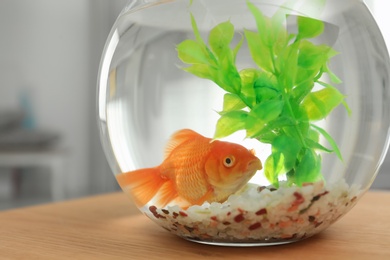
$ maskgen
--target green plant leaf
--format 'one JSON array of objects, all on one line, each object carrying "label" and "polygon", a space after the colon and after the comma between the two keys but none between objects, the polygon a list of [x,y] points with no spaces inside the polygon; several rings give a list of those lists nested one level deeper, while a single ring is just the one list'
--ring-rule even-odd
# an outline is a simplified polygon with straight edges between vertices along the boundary
[{"label": "green plant leaf", "polygon": [[186,40],[180,43],[176,48],[178,52],[178,56],[184,63],[191,64],[200,64],[213,66],[217,66],[217,61],[212,52],[208,49],[200,35],[196,22],[192,14],[191,15],[191,22],[193,30],[196,40]]},{"label": "green plant leaf", "polygon": [[246,128],[248,137],[257,137],[266,125],[277,118],[282,113],[284,103],[280,100],[271,100],[258,104],[250,111],[245,128]]},{"label": "green plant leaf", "polygon": [[303,145],[304,146],[305,146],[304,142],[304,138],[307,134],[309,130],[309,123],[305,121],[300,121],[302,120],[297,121],[296,119],[293,119],[291,120],[295,120],[293,125],[291,126],[289,126],[283,127],[283,134],[291,137],[297,140],[300,140]]},{"label": "green plant leaf", "polygon": [[293,9],[296,4],[296,0],[286,0],[283,4],[275,13],[271,18],[271,22],[270,37],[272,37],[272,41],[273,51],[274,55],[278,55],[286,48],[288,44],[293,38],[288,33],[285,25],[286,19],[289,15],[289,10]]},{"label": "green plant leaf", "polygon": [[263,135],[259,136],[261,137],[255,138],[258,140],[262,143],[268,144],[272,144],[273,140],[277,137],[281,135],[277,133],[270,131],[272,132],[268,132]]},{"label": "green plant leaf", "polygon": [[288,117],[284,116],[281,116],[276,119],[272,121],[271,121],[263,127],[260,131],[256,133],[252,136],[248,136],[248,137],[255,138],[264,143],[267,143],[272,144],[275,138],[279,136],[285,133],[283,133],[282,129],[286,127],[290,127],[295,125],[292,119]]},{"label": "green plant leaf", "polygon": [[344,97],[336,88],[325,88],[318,91],[312,92],[307,95],[303,100],[301,104],[302,109],[306,111],[309,119],[313,121],[324,119],[329,113],[343,101]]},{"label": "green plant leaf", "polygon": [[226,55],[219,60],[219,67],[217,77],[214,81],[216,83],[222,88],[228,92],[238,94],[241,92],[241,78],[238,72],[234,63],[233,62],[233,57],[230,55]]},{"label": "green plant leaf", "polygon": [[264,73],[259,73],[257,78],[254,83],[253,87],[256,95],[256,102],[259,103],[269,100],[274,99],[281,95],[280,91],[279,91],[277,82],[274,77],[270,74],[263,72]]},{"label": "green plant leaf", "polygon": [[234,36],[234,27],[230,21],[228,21],[219,24],[213,28],[210,32],[209,37],[209,45],[214,54],[220,59],[230,52],[232,51],[229,47],[230,43],[232,40]]},{"label": "green plant leaf", "polygon": [[310,148],[314,150],[319,150],[324,152],[331,153],[334,151],[332,150],[331,150],[323,146],[318,142],[311,140],[313,139],[307,138],[306,137],[305,142],[309,149]]},{"label": "green plant leaf", "polygon": [[275,138],[272,143],[272,153],[279,153],[283,155],[284,161],[284,171],[288,172],[289,171],[293,168],[296,162],[296,158],[298,157],[298,154],[302,147],[300,141],[288,136],[282,135]]},{"label": "green plant leaf", "polygon": [[285,115],[281,115],[277,118],[269,122],[266,127],[260,134],[266,134],[266,132],[272,131],[276,131],[280,132],[282,128],[296,126],[296,124],[294,120],[290,117],[284,116]]},{"label": "green plant leaf", "polygon": [[273,68],[272,55],[269,48],[261,41],[260,34],[258,33],[247,30],[244,30],[245,37],[247,41],[248,47],[250,51],[252,57],[255,63],[261,68],[269,72],[273,72],[274,70]]},{"label": "green plant leaf", "polygon": [[[349,106],[346,102],[344,98],[342,101],[343,102],[341,102],[347,111],[349,116],[350,116],[352,112]],[[327,88],[335,88],[335,87],[327,83],[321,81],[317,81],[319,84]]]},{"label": "green plant leaf", "polygon": [[246,105],[242,100],[241,98],[234,94],[232,94],[228,93],[224,95],[223,109],[223,113],[232,111],[236,110],[240,110],[246,107]]},{"label": "green plant leaf", "polygon": [[[269,23],[269,36],[270,40],[266,41],[271,43],[270,45],[272,50],[271,55],[273,54],[275,58],[276,57],[282,54],[290,41],[290,36],[286,29],[285,22],[289,8],[288,6],[294,1],[285,1],[284,3],[272,17]],[[280,72],[275,71],[276,74]]]},{"label": "green plant leaf", "polygon": [[332,72],[329,67],[328,64],[325,64],[323,70],[324,68],[324,72],[328,73],[328,74],[330,78],[333,83],[338,84],[342,83],[342,80],[338,77],[337,76],[337,75]]},{"label": "green plant leaf", "polygon": [[242,46],[242,45],[244,41],[244,37],[242,36],[239,42],[233,50],[233,55],[234,59],[233,61],[235,64],[236,60],[236,57],[238,52]]},{"label": "green plant leaf", "polygon": [[277,118],[281,113],[283,109],[284,103],[284,101],[280,100],[270,100],[266,101],[256,105],[250,112],[250,114],[259,120],[263,122],[267,123]]},{"label": "green plant leaf", "polygon": [[201,36],[195,19],[193,15],[191,13],[190,15],[192,28],[197,42],[200,44],[205,45],[205,44]]},{"label": "green plant leaf", "polygon": [[[280,55],[285,50],[288,45],[289,41],[289,36],[285,27],[282,22],[281,24],[276,23],[272,18],[271,23],[271,30],[270,37],[272,37],[271,43],[272,41],[272,45],[271,51],[272,49],[271,55],[275,55],[273,56],[276,57]],[[279,73],[277,72],[275,71],[275,73]]]},{"label": "green plant leaf", "polygon": [[264,128],[266,125],[266,123],[260,120],[259,120],[254,116],[250,114],[248,114],[248,118],[247,116],[245,127],[246,131],[246,138],[253,138],[258,137],[259,132],[261,132]]},{"label": "green plant leaf", "polygon": [[301,82],[297,85],[294,88],[292,92],[292,96],[294,100],[294,102],[299,104],[312,90],[314,86],[314,82],[313,80],[309,78],[310,79]]},{"label": "green plant leaf", "polygon": [[322,69],[321,68],[311,69],[307,69],[300,67],[298,67],[296,76],[295,81],[295,86],[298,86],[302,84],[309,83],[313,84],[318,80],[316,79],[320,78],[323,73]]},{"label": "green plant leaf", "polygon": [[204,48],[201,44],[192,40],[185,40],[177,46],[178,56],[183,62],[190,64],[208,64],[206,65],[216,64],[213,62],[211,62],[211,60]]},{"label": "green plant leaf", "polygon": [[319,143],[320,139],[320,133],[316,130],[312,128],[309,128],[308,131],[307,138],[313,141],[314,142]]},{"label": "green plant leaf", "polygon": [[199,64],[195,64],[190,67],[184,68],[183,70],[193,74],[193,75],[197,76],[201,78],[213,80],[216,76],[215,76],[218,72],[212,67],[208,65]]},{"label": "green plant leaf", "polygon": [[309,38],[313,38],[323,33],[324,29],[324,24],[322,21],[303,16],[299,16],[297,17],[298,29],[298,34],[297,38],[300,39]]},{"label": "green plant leaf", "polygon": [[323,129],[313,124],[309,125],[316,130],[323,136],[324,136],[327,141],[331,146],[333,150],[341,161],[343,161],[341,152],[340,151],[337,144],[333,138],[331,137],[329,133],[328,133]]},{"label": "green plant leaf", "polygon": [[306,40],[305,40],[300,43],[299,49],[300,48],[298,60],[298,65],[303,68],[312,70],[317,71],[328,61],[328,53],[329,53],[331,49],[329,46],[323,45],[315,45],[312,43]]},{"label": "green plant leaf", "polygon": [[298,186],[302,186],[304,183],[308,183],[318,181],[321,176],[321,157],[315,153],[312,149],[306,149],[302,159],[299,164],[295,170],[294,178],[296,183]]},{"label": "green plant leaf", "polygon": [[264,172],[265,176],[270,183],[277,188],[279,187],[279,183],[278,178],[279,175],[283,169],[284,165],[283,161],[284,161],[281,154],[271,154],[266,160],[264,166]]},{"label": "green plant leaf", "polygon": [[279,83],[283,86],[285,93],[289,93],[295,84],[295,80],[298,68],[298,60],[299,46],[299,42],[295,43],[294,43],[287,47],[281,59],[278,60],[278,71],[280,71],[279,79]]},{"label": "green plant leaf", "polygon": [[268,36],[271,32],[271,31],[269,27],[270,23],[270,19],[268,17],[264,16],[262,12],[253,4],[251,2],[247,1],[247,5],[250,11],[254,17],[256,22],[257,28],[260,36],[261,42],[266,45],[264,46],[272,47],[271,37]]},{"label": "green plant leaf", "polygon": [[239,130],[241,130],[245,129],[246,120],[249,114],[245,111],[231,111],[221,115],[220,119],[217,122],[215,135],[214,133],[214,139],[217,139],[226,137],[230,135]]},{"label": "green plant leaf", "polygon": [[193,66],[183,69],[199,77],[209,79],[213,81],[226,91],[232,93],[240,94],[241,86],[241,79],[235,65],[235,57],[237,50],[232,51],[229,47],[229,44],[234,34],[234,26],[229,22],[222,23],[213,28],[209,36],[209,40],[212,50],[212,51],[205,45],[199,33],[195,19],[191,15],[194,33],[196,37],[196,41],[190,40],[185,40],[177,46],[178,56],[182,61]]},{"label": "green plant leaf", "polygon": [[349,106],[347,102],[346,103],[345,98],[342,102],[343,105],[347,111],[348,115],[351,116],[352,112],[352,111]]},{"label": "green plant leaf", "polygon": [[242,98],[246,99],[246,103],[251,109],[256,103],[256,96],[254,88],[254,83],[261,73],[258,69],[252,69],[248,68],[250,69],[245,69],[241,71],[240,70],[241,86],[241,98]]}]

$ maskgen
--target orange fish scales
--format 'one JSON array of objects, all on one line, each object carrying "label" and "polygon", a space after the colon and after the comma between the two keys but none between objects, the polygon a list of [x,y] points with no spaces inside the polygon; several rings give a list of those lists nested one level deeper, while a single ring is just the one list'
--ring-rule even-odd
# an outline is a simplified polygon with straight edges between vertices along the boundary
[{"label": "orange fish scales", "polygon": [[202,197],[208,190],[209,185],[206,174],[198,168],[185,169],[185,173],[181,174],[177,174],[176,177],[177,192],[184,198],[189,202],[194,203]]}]

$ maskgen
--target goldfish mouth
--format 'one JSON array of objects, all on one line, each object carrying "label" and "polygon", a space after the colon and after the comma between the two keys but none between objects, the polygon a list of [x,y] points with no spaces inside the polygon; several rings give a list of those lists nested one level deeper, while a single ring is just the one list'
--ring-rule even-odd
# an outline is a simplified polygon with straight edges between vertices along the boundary
[{"label": "goldfish mouth", "polygon": [[243,176],[246,176],[246,182],[250,180],[256,173],[257,171],[262,169],[262,165],[261,161],[257,158],[253,160],[252,159],[249,163],[248,161],[247,167],[245,171],[243,171]]},{"label": "goldfish mouth", "polygon": [[255,159],[250,161],[247,166],[247,171],[245,172],[248,172],[260,170],[262,169],[262,165],[261,161],[257,158]]},{"label": "goldfish mouth", "polygon": [[[256,158],[247,163],[247,167],[246,169],[240,177],[238,177],[238,181],[246,183],[255,175],[257,171],[262,169],[262,165],[261,161],[257,158]],[[244,180],[243,177],[243,176],[245,176]]]}]

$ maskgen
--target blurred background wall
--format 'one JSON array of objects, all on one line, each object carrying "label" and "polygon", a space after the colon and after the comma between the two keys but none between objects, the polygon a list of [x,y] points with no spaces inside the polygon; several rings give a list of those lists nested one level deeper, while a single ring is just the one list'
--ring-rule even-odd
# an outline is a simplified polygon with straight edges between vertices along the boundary
[{"label": "blurred background wall", "polygon": [[[6,111],[20,108],[24,98],[29,101],[35,128],[58,133],[60,138],[58,144],[65,157],[64,186],[65,198],[72,198],[97,193],[114,190],[116,186],[101,149],[98,133],[95,111],[96,81],[100,58],[108,34],[117,16],[127,1],[123,0],[36,0],[32,1],[22,0],[1,0],[0,5],[0,110]],[[51,176],[43,169],[25,169],[21,174],[21,200],[16,200],[23,204],[23,197],[27,197],[24,201],[44,200],[49,193]],[[7,208],[13,177],[8,168],[0,168],[0,200]]]},{"label": "blurred background wall", "polygon": [[[59,134],[58,148],[64,158],[63,184],[64,188],[64,200],[94,194],[119,190],[101,149],[95,113],[96,103],[95,99],[97,74],[102,50],[111,27],[127,0],[0,0],[0,111],[17,110],[26,106],[27,101],[34,129],[42,129]],[[0,166],[0,209],[4,209],[51,201],[50,190],[51,185],[50,174],[47,169],[39,168],[24,169],[18,173],[16,181],[20,182],[19,193],[16,197],[12,190],[15,183],[15,174],[9,168]],[[385,11],[390,2],[382,0],[366,0],[383,31],[386,40],[390,45],[390,29],[387,25],[388,15]],[[390,188],[390,157],[385,162],[373,188]]]}]

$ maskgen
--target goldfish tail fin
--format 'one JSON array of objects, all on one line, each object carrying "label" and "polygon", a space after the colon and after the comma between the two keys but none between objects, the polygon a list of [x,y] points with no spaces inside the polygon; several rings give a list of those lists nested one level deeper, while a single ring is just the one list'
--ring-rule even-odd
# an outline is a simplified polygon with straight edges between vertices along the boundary
[{"label": "goldfish tail fin", "polygon": [[130,193],[138,207],[142,207],[143,206],[153,199],[163,185],[167,180],[163,179],[159,173],[159,168],[147,168],[123,173],[117,175],[116,178],[121,188],[126,192]]}]

